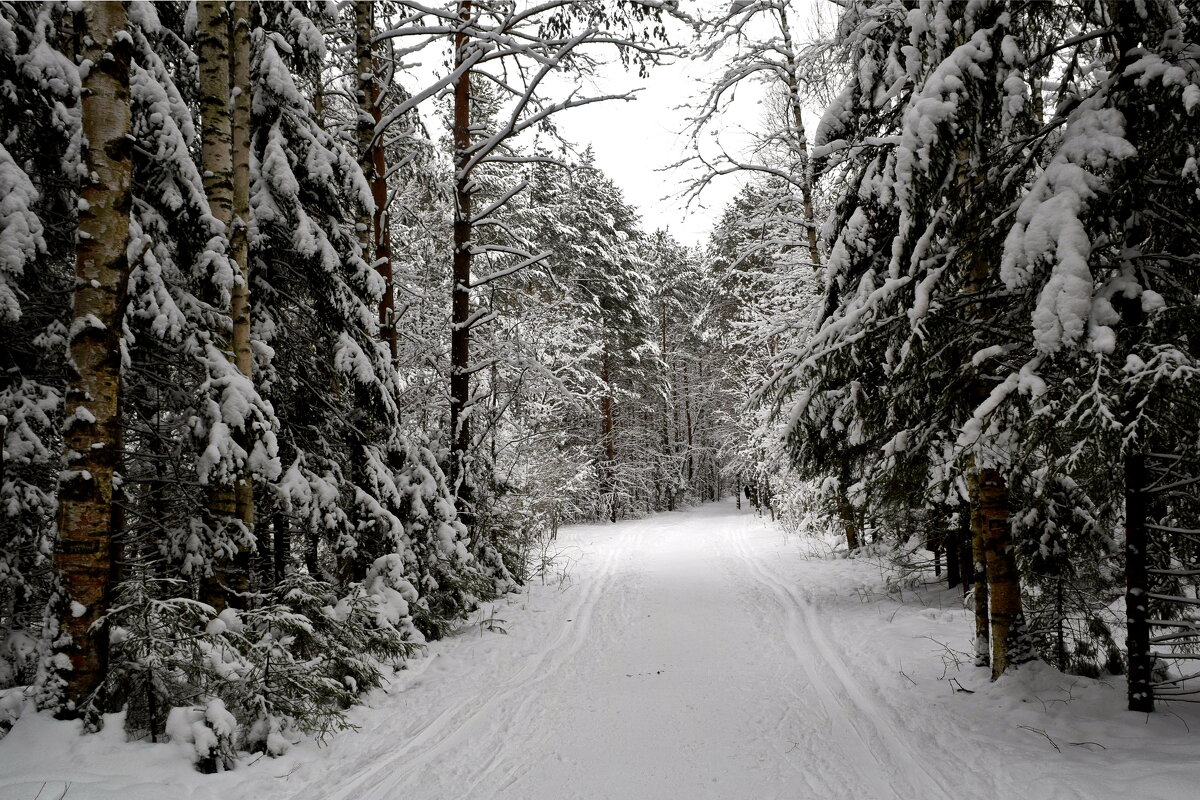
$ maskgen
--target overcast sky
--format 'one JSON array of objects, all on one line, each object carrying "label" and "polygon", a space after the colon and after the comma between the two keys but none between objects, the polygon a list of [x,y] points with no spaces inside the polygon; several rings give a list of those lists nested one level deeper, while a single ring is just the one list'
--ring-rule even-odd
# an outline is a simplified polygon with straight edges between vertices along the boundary
[{"label": "overcast sky", "polygon": [[[686,129],[690,112],[682,106],[693,105],[705,85],[720,73],[721,62],[680,58],[673,63],[652,68],[647,80],[616,66],[604,71],[597,86],[584,87],[588,92],[608,94],[640,89],[634,102],[610,101],[565,111],[556,118],[556,125],[568,138],[582,145],[593,145],[598,166],[623,189],[627,200],[641,210],[645,230],[665,228],[686,245],[702,244],[724,206],[735,196],[744,178],[724,175],[708,187],[698,202],[686,207],[682,194],[694,173],[668,168],[691,153]],[[747,131],[760,130],[764,114],[762,86],[755,84],[738,87],[736,100],[716,126],[723,146],[734,152],[749,142]],[[690,14],[704,8],[708,13],[725,8],[730,0],[702,0],[680,3]],[[793,13],[799,12],[798,31],[812,23],[812,10],[821,0],[793,4]],[[693,45],[691,29],[672,21],[672,42],[687,47]],[[711,134],[705,134],[705,145],[711,147]]]},{"label": "overcast sky", "polygon": [[[652,67],[648,78],[643,79],[617,65],[605,70],[595,86],[584,87],[591,93],[620,93],[637,89],[635,101],[609,101],[562,112],[555,123],[569,139],[594,148],[598,166],[623,189],[627,200],[642,211],[645,230],[667,229],[682,242],[690,245],[702,243],[723,206],[736,194],[741,179],[730,175],[705,191],[699,203],[693,202],[688,209],[681,195],[691,175],[683,170],[670,170],[670,166],[691,153],[686,130],[690,112],[683,106],[694,103],[706,80],[718,71],[717,65],[684,57],[672,63]],[[671,42],[687,47],[692,44],[692,32],[680,23],[671,24]],[[748,117],[755,117],[753,92],[747,88],[737,106]],[[700,5],[712,8],[720,2],[684,3],[690,12]]]}]

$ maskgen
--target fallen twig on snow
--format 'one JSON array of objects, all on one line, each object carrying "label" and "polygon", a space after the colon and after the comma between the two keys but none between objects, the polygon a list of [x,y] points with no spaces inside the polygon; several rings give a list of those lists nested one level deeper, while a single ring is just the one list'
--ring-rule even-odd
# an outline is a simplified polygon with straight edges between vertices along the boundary
[{"label": "fallen twig on snow", "polygon": [[1061,749],[1055,741],[1043,730],[1024,725],[1019,725],[1018,727],[1041,735],[1047,739],[1057,752],[1062,752]]}]

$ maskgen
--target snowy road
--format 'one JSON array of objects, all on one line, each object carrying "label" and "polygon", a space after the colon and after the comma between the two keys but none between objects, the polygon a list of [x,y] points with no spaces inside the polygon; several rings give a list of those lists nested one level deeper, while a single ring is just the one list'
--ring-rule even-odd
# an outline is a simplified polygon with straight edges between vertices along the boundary
[{"label": "snowy road", "polygon": [[[989,684],[985,672],[957,662],[970,626],[957,593],[934,589],[898,597],[883,594],[883,573],[867,560],[813,558],[820,541],[792,539],[729,502],[617,525],[576,526],[562,532],[562,575],[496,605],[484,615],[508,636],[474,625],[439,643],[351,716],[360,729],[335,736],[322,748],[303,742],[282,759],[260,759],[229,774],[204,777],[188,771],[184,755],[172,746],[124,743],[115,731],[83,739],[61,735],[64,724],[41,719],[0,746],[0,798],[24,798],[70,784],[67,800],[187,798],[206,800],[765,800],[915,800],[951,798],[1050,800],[1187,797],[1200,779],[1200,734],[1200,716],[1187,710],[1145,718],[1122,711],[1121,685],[1063,676],[1043,667],[1025,668],[1013,681]],[[972,691],[957,693],[949,678]]]},{"label": "snowy road", "polygon": [[[861,563],[802,558],[802,545],[729,502],[612,526],[570,528],[567,554],[579,558],[564,586],[520,607],[498,608],[511,636],[471,633],[401,682],[400,691],[412,691],[412,714],[402,700],[393,715],[370,715],[375,728],[337,741],[320,779],[280,796],[303,800],[448,800],[459,798],[507,798],[527,800],[750,800],[790,799],[1033,798],[1067,800],[1125,795],[1113,787],[1127,781],[1130,790],[1146,792],[1150,776],[1186,796],[1186,775],[1176,782],[1150,765],[1130,764],[1117,776],[1106,748],[1070,747],[1065,757],[1015,719],[1001,728],[967,705],[990,702],[987,696],[954,693],[946,681],[919,693],[902,673],[905,659],[932,684],[946,667],[919,634],[894,620],[899,609],[925,629],[932,622],[956,622],[964,634],[967,620],[952,592],[946,610],[868,601],[855,592],[872,567]],[[889,664],[888,637],[897,641],[900,670]],[[965,666],[964,682],[978,681],[981,674]],[[965,716],[957,721],[950,713],[958,703]],[[1195,749],[1196,739],[1171,744]]]},{"label": "snowy road", "polygon": [[346,771],[354,776],[329,798],[371,800],[396,797],[705,798],[794,796],[801,787],[814,796],[887,796],[887,776],[877,768],[858,770],[852,763],[868,751],[857,729],[834,728],[834,736],[848,736],[855,753],[840,762],[816,761],[804,754],[829,736],[831,713],[825,704],[838,694],[836,674],[819,668],[803,646],[805,621],[745,541],[745,517],[708,510],[704,516],[694,513],[667,515],[602,531],[587,554],[595,567],[578,578],[582,585],[556,632],[543,640],[545,648],[498,680],[473,686],[454,707],[435,718],[405,745],[386,753],[366,754]]}]

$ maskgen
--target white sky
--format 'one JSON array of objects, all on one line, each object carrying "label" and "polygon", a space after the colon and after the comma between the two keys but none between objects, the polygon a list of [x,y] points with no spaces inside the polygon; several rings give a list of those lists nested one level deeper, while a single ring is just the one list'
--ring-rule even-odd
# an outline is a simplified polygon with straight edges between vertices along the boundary
[{"label": "white sky", "polygon": [[[674,63],[652,68],[648,79],[640,79],[635,71],[626,72],[617,65],[610,68],[595,87],[584,87],[591,94],[613,94],[641,88],[634,102],[610,101],[564,111],[554,119],[558,129],[582,147],[592,143],[598,166],[624,191],[627,200],[642,211],[644,230],[666,229],[686,245],[702,244],[726,204],[735,197],[745,178],[736,175],[722,176],[708,186],[702,196],[688,207],[681,195],[693,175],[684,170],[669,170],[670,165],[691,154],[689,138],[684,132],[690,112],[681,106],[695,103],[705,84],[721,72],[720,58],[705,62],[682,57]],[[748,132],[761,128],[763,91],[760,84],[745,83],[737,88],[736,100],[712,128],[719,131],[720,143],[732,153],[750,141]],[[818,0],[794,3],[796,33],[800,38],[811,23]],[[693,15],[698,8],[710,14],[727,7],[730,0],[685,1],[680,6]],[[672,20],[668,23],[673,44],[692,45],[692,30]]]},{"label": "white sky", "polygon": [[[734,176],[723,177],[705,191],[700,203],[687,208],[681,195],[690,175],[684,170],[668,170],[669,166],[690,154],[689,138],[684,132],[689,112],[679,106],[693,100],[702,87],[700,79],[717,70],[714,64],[682,59],[673,64],[654,67],[646,80],[639,79],[635,72],[611,74],[598,88],[608,94],[643,87],[633,102],[612,101],[564,111],[556,120],[557,127],[572,141],[593,146],[598,166],[623,190],[628,201],[641,210],[646,231],[665,228],[686,245],[702,244],[723,206],[734,197],[742,180]],[[745,116],[755,118],[753,97],[746,102],[739,100],[739,108],[746,107]],[[742,99],[754,93],[747,86]]]},{"label": "white sky", "polygon": [[[702,245],[724,206],[735,196],[743,180],[736,176],[723,177],[708,187],[700,198],[688,205],[682,196],[693,173],[669,167],[692,153],[689,136],[685,130],[690,113],[686,105],[696,105],[707,79],[719,72],[719,65],[683,57],[672,63],[652,67],[645,80],[615,64],[594,87],[586,87],[594,93],[620,93],[637,89],[636,99],[629,101],[610,101],[565,111],[556,120],[556,124],[568,139],[594,147],[597,164],[624,192],[627,200],[642,212],[644,230],[667,229],[685,245]],[[670,18],[667,23],[672,43],[686,47],[693,45],[692,30]],[[711,14],[724,7],[729,0],[701,0],[681,4],[687,12]],[[757,116],[753,111],[754,93],[749,86],[743,88],[738,110],[746,116]]]}]

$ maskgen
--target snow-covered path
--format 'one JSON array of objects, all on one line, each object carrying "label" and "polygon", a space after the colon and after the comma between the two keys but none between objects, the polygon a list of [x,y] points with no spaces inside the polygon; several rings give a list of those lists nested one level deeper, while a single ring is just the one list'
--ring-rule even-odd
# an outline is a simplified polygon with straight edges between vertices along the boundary
[{"label": "snow-covered path", "polygon": [[196,776],[176,747],[124,743],[116,730],[84,739],[62,735],[64,723],[29,719],[0,746],[0,798],[30,797],[45,782],[46,792],[71,782],[66,800],[179,798],[253,800],[690,800],[1012,798],[1053,800],[1191,797],[1200,778],[1200,716],[1159,714],[1147,719],[1122,711],[1122,686],[1059,675],[1043,667],[1024,667],[1017,678],[990,685],[984,671],[957,662],[969,627],[957,593],[940,590],[887,597],[881,572],[866,560],[812,558],[816,541],[786,540],[777,529],[728,502],[616,525],[576,526],[562,532],[562,575],[489,609],[480,623],[442,641],[351,716],[360,729],[336,735],[322,748],[303,742],[282,759],[261,759],[226,775]]},{"label": "snow-covered path", "polygon": [[821,696],[830,694],[823,682],[833,677],[794,657],[804,621],[789,614],[786,602],[743,539],[745,517],[711,511],[665,515],[602,532],[590,548],[594,566],[554,634],[543,639],[543,648],[498,681],[470,687],[454,708],[438,716],[406,745],[385,753],[366,754],[346,771],[355,776],[328,797],[374,799],[397,797],[703,798],[795,796],[796,789],[810,786],[813,796],[886,796],[886,778],[873,768],[857,777],[849,762],[814,761],[803,754],[825,736],[831,714],[805,698],[802,687],[815,681]]}]

